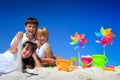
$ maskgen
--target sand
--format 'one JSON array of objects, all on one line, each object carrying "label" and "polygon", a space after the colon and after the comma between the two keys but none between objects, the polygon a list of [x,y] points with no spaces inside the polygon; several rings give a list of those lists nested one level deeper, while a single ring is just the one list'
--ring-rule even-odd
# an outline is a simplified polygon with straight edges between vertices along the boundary
[{"label": "sand", "polygon": [[6,74],[1,74],[0,76],[0,80],[120,80],[120,69],[117,69],[116,67],[115,71],[110,71],[104,70],[100,68],[96,67],[86,68],[85,69],[81,67],[76,67],[78,68],[74,70],[69,72],[63,71],[58,71],[57,67],[51,68],[40,67],[40,68],[31,69],[27,69],[22,72],[20,71],[16,71]]}]

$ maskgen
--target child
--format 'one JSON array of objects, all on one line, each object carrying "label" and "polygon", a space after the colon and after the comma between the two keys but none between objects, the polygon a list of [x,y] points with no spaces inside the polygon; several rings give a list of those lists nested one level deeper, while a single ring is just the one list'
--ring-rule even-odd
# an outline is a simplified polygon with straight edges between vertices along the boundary
[{"label": "child", "polygon": [[[22,56],[22,65],[23,69],[29,68],[32,69],[36,67],[40,67],[41,65],[40,66],[40,61],[39,58],[34,54],[36,53],[34,53],[37,48],[37,45],[34,43],[30,41],[26,41],[23,45]],[[28,53],[27,55],[27,51],[28,49]]]},{"label": "child", "polygon": [[[18,32],[16,36],[16,39],[12,45],[7,51],[0,55],[0,73],[7,73],[12,71],[17,70],[17,65],[15,63],[17,59],[17,54],[16,54],[18,51],[17,47],[20,41],[22,40],[23,34],[22,32]],[[22,57],[23,69],[24,69],[28,68],[26,65],[29,65],[29,68],[30,68],[39,67],[41,66],[39,60],[35,54],[34,53],[37,47],[37,45],[35,43],[28,41],[23,44],[22,53],[21,52]],[[32,60],[33,61],[31,65],[30,60]],[[26,58],[27,60],[28,61],[25,60]]]},{"label": "child", "polygon": [[43,66],[55,66],[56,64],[55,57],[50,48],[50,46],[47,42],[49,38],[49,34],[46,28],[44,27],[40,27],[42,28],[38,28],[35,36],[36,40],[35,42],[37,45],[36,55],[38,55],[38,56],[42,62]]},{"label": "child", "polygon": [[[38,24],[38,20],[36,18],[30,17],[31,18],[27,18],[25,22],[25,29],[26,31],[23,36],[22,43],[22,44],[27,41],[30,40],[28,41],[34,42],[35,41],[34,37],[35,39],[35,35],[37,28]],[[16,39],[16,35],[11,42],[12,43],[10,44],[11,46]]]}]

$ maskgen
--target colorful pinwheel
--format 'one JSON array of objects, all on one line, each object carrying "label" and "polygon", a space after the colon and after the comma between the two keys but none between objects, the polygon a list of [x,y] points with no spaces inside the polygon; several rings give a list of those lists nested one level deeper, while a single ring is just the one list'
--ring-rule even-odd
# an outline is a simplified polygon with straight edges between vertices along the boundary
[{"label": "colorful pinwheel", "polygon": [[[102,43],[102,45],[104,48],[105,50],[105,46],[109,43],[110,44],[112,44],[112,38],[116,36],[110,31],[113,29],[109,28],[105,29],[102,27],[101,26],[100,32],[95,32],[95,35],[99,38],[95,41],[98,43]],[[104,52],[105,54],[105,51]]]},{"label": "colorful pinwheel", "polygon": [[75,49],[81,46],[83,49],[84,47],[84,43],[87,42],[86,38],[84,38],[85,34],[78,34],[78,32],[76,32],[74,36],[71,36],[71,38],[72,42],[69,44],[74,45],[75,45]]},{"label": "colorful pinwheel", "polygon": [[74,45],[75,45],[75,48],[73,49],[77,49],[78,47],[78,66],[80,66],[80,47],[84,48],[84,43],[87,42],[86,38],[84,38],[85,34],[78,34],[78,32],[76,32],[74,36],[71,36],[71,38],[72,42],[69,44]]},{"label": "colorful pinwheel", "polygon": [[103,47],[105,47],[108,43],[111,44],[112,44],[112,39],[115,35],[110,31],[113,29],[109,28],[105,29],[102,27],[101,26],[100,32],[95,32],[95,35],[99,38],[95,41],[98,43],[102,43]]}]

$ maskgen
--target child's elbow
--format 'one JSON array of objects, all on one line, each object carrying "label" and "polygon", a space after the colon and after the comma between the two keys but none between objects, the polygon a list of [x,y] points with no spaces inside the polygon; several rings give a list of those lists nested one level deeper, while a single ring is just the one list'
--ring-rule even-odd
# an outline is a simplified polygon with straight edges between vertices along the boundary
[{"label": "child's elbow", "polygon": [[18,51],[17,47],[16,49],[9,49],[10,52],[14,54],[18,52]]}]

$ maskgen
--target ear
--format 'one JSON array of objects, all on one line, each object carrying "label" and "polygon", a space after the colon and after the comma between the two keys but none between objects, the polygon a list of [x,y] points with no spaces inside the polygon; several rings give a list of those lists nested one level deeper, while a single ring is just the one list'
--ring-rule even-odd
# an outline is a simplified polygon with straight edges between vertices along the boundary
[{"label": "ear", "polygon": [[25,28],[27,25],[24,25]]},{"label": "ear", "polygon": [[48,39],[49,38],[45,37],[45,40],[48,41]]},{"label": "ear", "polygon": [[24,25],[25,31],[26,29],[26,25]]}]

